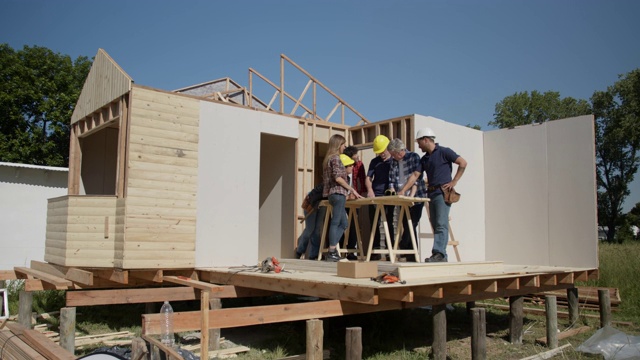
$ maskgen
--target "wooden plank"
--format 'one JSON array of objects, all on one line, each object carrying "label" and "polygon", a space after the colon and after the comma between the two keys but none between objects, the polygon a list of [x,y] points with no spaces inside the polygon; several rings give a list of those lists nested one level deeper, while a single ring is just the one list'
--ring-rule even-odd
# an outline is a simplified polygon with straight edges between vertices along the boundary
[{"label": "wooden plank", "polygon": [[163,281],[169,282],[181,285],[185,285],[202,290],[209,291],[213,291],[215,292],[223,290],[221,286],[213,284],[191,279],[187,277],[173,276],[163,276]]},{"label": "wooden plank", "polygon": [[0,270],[0,280],[13,280],[18,279],[14,270]]},{"label": "wooden plank", "polygon": [[43,271],[51,275],[63,278],[86,285],[93,285],[93,273],[89,271],[82,270],[77,268],[72,268],[41,262],[32,259],[30,267],[35,270]]},{"label": "wooden plank", "polygon": [[47,282],[53,285],[58,289],[66,289],[73,285],[72,282],[63,278],[57,277],[44,272],[23,267],[14,267],[14,270],[18,275],[23,274],[27,276],[31,276],[39,279],[45,282]]},{"label": "wooden plank", "polygon": [[404,287],[396,287],[394,288],[379,289],[378,294],[380,299],[384,299],[401,301],[406,302],[413,302],[413,292],[410,288]]},{"label": "wooden plank", "polygon": [[[399,309],[403,308],[402,302],[392,301],[386,301],[376,306],[345,302],[338,300],[324,300],[304,303],[258,306],[246,308],[226,308],[215,310],[209,310],[209,328],[230,328],[244,326],[304,320],[316,318],[323,318],[347,315]],[[201,313],[197,311],[174,313],[174,332],[199,330]],[[161,314],[142,314],[142,333],[147,335],[160,334]]]},{"label": "wooden plank", "polygon": [[142,271],[131,271],[129,272],[129,276],[135,278],[161,283],[162,283],[163,279],[163,270],[144,270]]},{"label": "wooden plank", "polygon": [[123,284],[128,284],[128,271],[124,270],[116,269],[107,269],[103,270],[94,270],[94,275],[98,278],[106,280]]},{"label": "wooden plank", "polygon": [[[437,277],[462,275],[466,275],[470,272],[484,271],[487,272],[493,272],[494,274],[502,272],[504,269],[502,262],[472,262],[468,263],[436,263],[414,264],[398,266],[397,270],[401,280],[407,281]],[[378,270],[384,271],[382,267]]]},{"label": "wooden plank", "polygon": [[[583,326],[581,327],[572,329],[560,332],[557,335],[557,341],[559,341],[582,333],[587,332],[591,330],[591,326]],[[536,343],[546,346],[547,344],[547,337],[536,338]]]},{"label": "wooden plank", "polygon": [[7,326],[14,334],[21,335],[26,343],[43,355],[48,359],[55,360],[75,360],[76,358],[74,355],[57,345],[43,334],[38,331],[29,329],[17,323],[7,323]]}]

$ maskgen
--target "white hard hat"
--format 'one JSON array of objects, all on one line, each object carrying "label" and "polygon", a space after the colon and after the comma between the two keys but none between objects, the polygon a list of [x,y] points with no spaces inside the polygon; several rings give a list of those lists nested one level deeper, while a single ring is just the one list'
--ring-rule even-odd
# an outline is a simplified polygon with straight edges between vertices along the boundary
[{"label": "white hard hat", "polygon": [[419,129],[416,135],[416,139],[419,139],[424,137],[428,137],[435,138],[436,136],[432,129],[427,127],[425,128]]}]

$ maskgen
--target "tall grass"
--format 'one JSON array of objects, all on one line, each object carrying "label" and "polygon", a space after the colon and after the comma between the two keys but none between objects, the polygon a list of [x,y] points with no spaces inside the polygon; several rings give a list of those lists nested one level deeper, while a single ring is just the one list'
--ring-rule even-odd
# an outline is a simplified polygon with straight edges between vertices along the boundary
[{"label": "tall grass", "polygon": [[599,279],[577,284],[580,285],[618,288],[622,302],[619,312],[613,316],[619,319],[636,323],[640,322],[640,242],[636,241],[630,241],[622,244],[601,243],[599,246]]}]

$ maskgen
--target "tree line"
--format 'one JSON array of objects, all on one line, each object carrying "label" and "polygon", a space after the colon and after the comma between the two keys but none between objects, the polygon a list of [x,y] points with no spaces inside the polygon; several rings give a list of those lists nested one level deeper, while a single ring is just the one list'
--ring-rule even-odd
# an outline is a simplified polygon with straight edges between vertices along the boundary
[{"label": "tree line", "polygon": [[[623,214],[622,205],[630,193],[629,185],[633,180],[640,164],[637,153],[640,142],[640,68],[623,75],[605,90],[595,91],[589,100],[561,97],[560,92],[550,91],[541,93],[536,90],[519,92],[504,98],[495,105],[494,119],[488,125],[500,128],[507,128],[589,114],[593,114],[595,118],[596,171],[598,190],[598,223],[607,228],[607,240],[611,242],[621,242],[628,238],[630,225],[640,226],[640,202],[627,214]],[[7,44],[0,44],[0,161],[6,162],[67,167],[71,115],[93,61],[82,55],[73,61],[70,56],[56,53],[44,47],[26,46],[21,50],[15,50]]]}]

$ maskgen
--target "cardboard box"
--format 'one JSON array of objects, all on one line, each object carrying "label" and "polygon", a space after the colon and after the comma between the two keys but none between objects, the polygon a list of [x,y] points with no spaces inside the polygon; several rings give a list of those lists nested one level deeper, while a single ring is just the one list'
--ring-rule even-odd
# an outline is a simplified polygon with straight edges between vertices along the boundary
[{"label": "cardboard box", "polygon": [[339,277],[356,278],[366,278],[377,277],[378,273],[377,262],[346,261],[339,261],[337,264],[337,274]]}]

